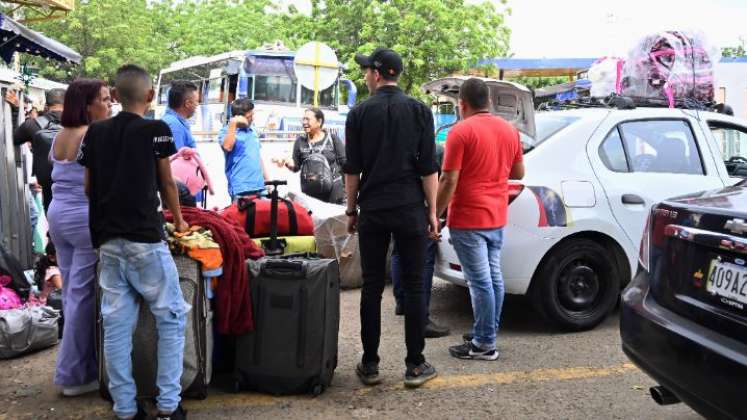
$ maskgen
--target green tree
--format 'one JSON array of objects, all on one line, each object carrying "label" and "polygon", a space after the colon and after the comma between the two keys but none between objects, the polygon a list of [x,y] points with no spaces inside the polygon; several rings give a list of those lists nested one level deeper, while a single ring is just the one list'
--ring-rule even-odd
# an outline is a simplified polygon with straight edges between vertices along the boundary
[{"label": "green tree", "polygon": [[82,55],[82,63],[78,66],[59,66],[39,61],[43,75],[62,80],[70,80],[79,76],[110,79],[117,67],[126,62],[137,63],[152,71],[172,60],[175,55],[166,36],[168,22],[157,19],[162,10],[169,5],[158,3],[149,4],[144,0],[89,0],[76,2],[76,9],[65,18],[46,22],[31,23],[31,27],[71,47]]},{"label": "green tree", "polygon": [[728,47],[722,48],[722,56],[727,57],[747,57],[747,50],[745,46],[746,42],[745,39],[740,37],[740,41],[738,45],[733,47]]},{"label": "green tree", "polygon": [[312,0],[312,14],[310,19],[296,15],[291,17],[285,29],[287,38],[316,40],[327,43],[337,51],[340,59],[351,70],[347,73],[363,89],[362,76],[354,61],[354,53],[369,53],[378,46],[389,47],[400,53],[405,64],[405,71],[401,80],[401,87],[410,94],[420,95],[420,85],[428,80],[455,72],[467,70],[482,58],[502,55],[507,53],[510,31],[505,24],[504,13],[496,9],[492,3],[468,4],[461,0]]}]

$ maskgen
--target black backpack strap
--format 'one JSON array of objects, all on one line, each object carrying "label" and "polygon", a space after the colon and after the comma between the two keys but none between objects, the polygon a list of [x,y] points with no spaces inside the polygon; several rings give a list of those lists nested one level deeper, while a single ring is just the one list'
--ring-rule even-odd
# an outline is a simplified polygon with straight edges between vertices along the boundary
[{"label": "black backpack strap", "polygon": [[282,201],[288,209],[289,229],[289,236],[298,236],[298,225],[297,214],[292,202],[287,199],[282,198],[278,201]]}]

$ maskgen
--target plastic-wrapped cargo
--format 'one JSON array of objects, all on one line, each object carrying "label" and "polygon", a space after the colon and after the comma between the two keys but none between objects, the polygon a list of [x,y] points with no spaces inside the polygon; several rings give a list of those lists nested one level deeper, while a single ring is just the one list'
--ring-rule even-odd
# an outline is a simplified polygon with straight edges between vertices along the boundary
[{"label": "plastic-wrapped cargo", "polygon": [[689,31],[664,31],[643,37],[631,51],[623,67],[622,95],[637,98],[659,100],[673,108],[678,101],[693,100],[704,102],[712,102],[714,97],[714,65],[720,58],[720,51],[708,44],[702,34]]},{"label": "plastic-wrapped cargo", "polygon": [[[326,258],[337,258],[339,266],[341,288],[346,289],[360,288],[363,284],[359,246],[359,239],[357,234],[350,235],[347,231],[347,217],[345,213],[345,206],[325,202],[296,191],[289,191],[288,198],[310,210],[314,225],[314,233],[318,253]],[[387,262],[387,278],[391,278],[391,258],[392,246],[390,246]]]},{"label": "plastic-wrapped cargo", "polygon": [[604,98],[614,93],[621,94],[622,73],[625,60],[617,57],[602,57],[593,63],[589,69],[587,77],[591,83],[590,96],[598,98]]},{"label": "plastic-wrapped cargo", "polygon": [[291,200],[302,205],[311,211],[312,218],[314,222],[314,234],[317,246],[317,252],[324,257],[337,259],[339,264],[340,278],[340,284],[343,289],[359,288],[362,284],[362,276],[360,262],[360,255],[358,247],[358,236],[347,234],[347,219],[344,206],[324,202],[299,192],[292,191],[287,194]]}]

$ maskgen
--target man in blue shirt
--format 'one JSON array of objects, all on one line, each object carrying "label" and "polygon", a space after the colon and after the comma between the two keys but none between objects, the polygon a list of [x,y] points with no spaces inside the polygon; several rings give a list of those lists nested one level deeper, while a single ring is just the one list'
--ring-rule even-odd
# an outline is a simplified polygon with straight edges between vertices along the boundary
[{"label": "man in blue shirt", "polygon": [[268,174],[260,152],[261,145],[258,136],[252,126],[254,103],[245,97],[234,101],[231,105],[232,117],[227,125],[220,130],[218,140],[224,150],[225,160],[225,171],[228,183],[228,191],[233,201],[239,196],[245,195],[264,194],[266,190],[265,183]]},{"label": "man in blue shirt", "polygon": [[162,119],[170,127],[177,151],[183,147],[196,148],[196,144],[191,132],[190,125],[188,121],[195,113],[199,104],[199,95],[197,85],[192,82],[179,80],[171,83],[168,95],[168,107]]}]

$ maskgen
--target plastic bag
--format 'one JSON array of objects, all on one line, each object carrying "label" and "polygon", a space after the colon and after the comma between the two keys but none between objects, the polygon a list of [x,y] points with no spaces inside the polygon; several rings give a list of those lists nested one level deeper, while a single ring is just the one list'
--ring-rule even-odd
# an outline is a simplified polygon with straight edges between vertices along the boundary
[{"label": "plastic bag", "polygon": [[686,31],[664,31],[646,36],[640,40],[630,52],[623,69],[622,94],[630,97],[662,100],[672,108],[678,100],[695,100],[703,102],[712,102],[714,97],[714,64],[720,60],[720,50],[709,45],[701,33]]},{"label": "plastic bag", "polygon": [[603,98],[608,96],[613,93],[620,94],[622,87],[622,73],[625,60],[615,57],[602,57],[593,63],[589,69],[587,77],[591,83],[590,93],[592,97]]},{"label": "plastic bag", "polygon": [[16,292],[12,288],[7,287],[11,282],[11,277],[6,275],[0,275],[0,310],[4,310],[15,309],[22,306],[22,302],[20,298]]},{"label": "plastic bag", "polygon": [[59,312],[47,306],[29,306],[11,310],[0,310],[0,359],[15,357],[29,352],[46,348],[58,343],[58,324]]}]

